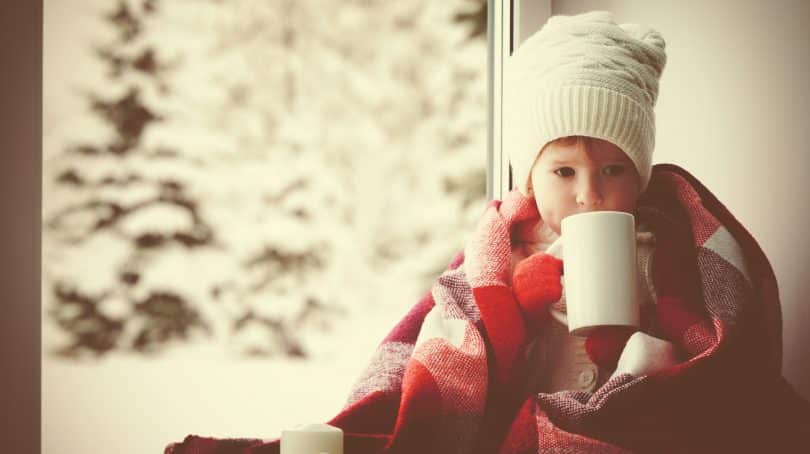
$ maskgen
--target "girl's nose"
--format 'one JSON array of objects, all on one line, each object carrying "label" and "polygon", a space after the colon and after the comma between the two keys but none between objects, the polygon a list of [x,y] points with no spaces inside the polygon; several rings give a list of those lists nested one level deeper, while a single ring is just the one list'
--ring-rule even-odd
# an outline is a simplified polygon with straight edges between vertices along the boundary
[{"label": "girl's nose", "polygon": [[587,207],[599,207],[603,202],[603,197],[598,184],[591,179],[588,179],[583,182],[577,193],[577,204]]}]

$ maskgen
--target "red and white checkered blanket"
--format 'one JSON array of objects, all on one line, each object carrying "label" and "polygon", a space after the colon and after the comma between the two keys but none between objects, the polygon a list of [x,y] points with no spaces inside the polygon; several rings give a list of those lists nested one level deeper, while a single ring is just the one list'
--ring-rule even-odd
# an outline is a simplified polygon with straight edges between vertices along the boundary
[{"label": "red and white checkered blanket", "polygon": [[[536,333],[529,331],[511,290],[511,252],[540,219],[534,201],[513,190],[503,201],[490,202],[469,243],[424,296],[380,344],[365,374],[359,379],[345,408],[328,423],[344,429],[346,454],[401,453],[668,452],[744,452],[810,448],[810,407],[781,376],[781,317],[776,280],[767,258],[749,233],[707,189],[683,169],[670,164],[654,166],[651,184],[639,204],[638,217],[652,227],[657,239],[654,278],[660,329],[679,350],[683,361],[672,367],[645,376],[617,375],[594,392],[568,391],[551,394],[523,394],[526,366],[525,347]],[[279,440],[217,439],[189,435],[183,442],[167,446],[166,454],[279,453]]]}]

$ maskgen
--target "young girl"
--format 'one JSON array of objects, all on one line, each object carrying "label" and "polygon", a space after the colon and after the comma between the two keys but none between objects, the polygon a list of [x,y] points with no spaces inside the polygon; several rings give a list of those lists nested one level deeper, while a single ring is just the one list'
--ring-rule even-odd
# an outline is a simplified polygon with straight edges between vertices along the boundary
[{"label": "young girl", "polygon": [[[629,212],[638,218],[637,202],[649,183],[655,134],[654,107],[657,98],[659,82],[666,60],[664,39],[655,30],[632,24],[616,25],[610,12],[593,12],[577,16],[556,16],[522,45],[508,61],[504,104],[508,110],[503,132],[509,139],[514,183],[522,194],[535,200],[540,219],[531,242],[521,242],[513,252],[513,289],[519,303],[530,318],[546,319],[545,312],[565,313],[565,302],[555,293],[539,299],[546,284],[535,278],[538,270],[563,268],[556,258],[540,253],[525,259],[529,253],[542,251],[559,236],[561,219],[573,214],[607,210]],[[585,340],[567,333],[566,327],[556,318],[530,348],[533,387],[538,391],[593,390],[605,383],[631,333],[624,330],[599,330]],[[643,374],[674,363],[674,353],[669,343],[643,333],[634,336],[619,372]],[[638,224],[639,282],[645,283],[642,301],[645,315],[650,315],[648,304],[655,304],[655,291],[651,276],[655,237],[647,225]],[[655,328],[651,319],[643,329],[649,333]],[[637,355],[641,350],[649,350],[651,354]]]}]

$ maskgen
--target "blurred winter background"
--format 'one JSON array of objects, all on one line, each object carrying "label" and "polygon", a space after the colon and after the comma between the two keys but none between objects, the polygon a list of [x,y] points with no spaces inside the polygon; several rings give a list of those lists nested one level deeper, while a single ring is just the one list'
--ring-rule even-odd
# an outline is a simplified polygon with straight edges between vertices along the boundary
[{"label": "blurred winter background", "polygon": [[486,151],[486,1],[278,0],[45,0],[44,97],[42,443],[43,453],[153,453],[190,433],[223,437],[275,438],[283,427],[326,420],[340,409],[353,382],[378,343],[459,250],[484,206]]}]

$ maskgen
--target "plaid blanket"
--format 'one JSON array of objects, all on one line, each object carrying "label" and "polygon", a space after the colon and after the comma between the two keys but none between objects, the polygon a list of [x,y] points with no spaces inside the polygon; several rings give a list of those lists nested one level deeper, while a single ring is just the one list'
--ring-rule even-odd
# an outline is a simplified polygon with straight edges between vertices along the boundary
[{"label": "plaid blanket", "polygon": [[[627,374],[614,376],[595,392],[567,391],[550,394],[525,393],[526,345],[534,336],[511,292],[511,252],[532,239],[530,233],[540,220],[534,201],[513,190],[503,201],[490,201],[469,242],[425,295],[379,345],[366,372],[360,377],[344,409],[328,423],[345,430],[345,453],[494,453],[511,454],[545,452],[727,452],[774,451],[810,447],[810,407],[781,376],[781,314],[775,277],[768,261],[754,239],[705,187],[681,167],[656,164],[650,186],[639,202],[638,217],[652,226],[657,238],[654,278],[657,294],[657,312],[662,333],[677,347],[683,361],[662,371],[638,377]],[[190,435],[182,442],[168,445],[165,454],[279,453],[279,440],[219,439]]]}]

